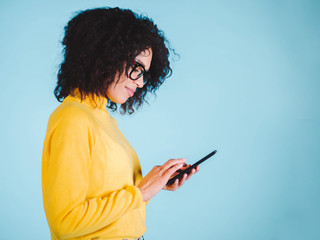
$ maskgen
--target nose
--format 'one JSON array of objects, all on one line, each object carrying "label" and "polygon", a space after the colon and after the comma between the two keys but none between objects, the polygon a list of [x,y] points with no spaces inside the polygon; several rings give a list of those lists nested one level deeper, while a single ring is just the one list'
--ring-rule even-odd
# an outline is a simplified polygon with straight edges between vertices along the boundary
[{"label": "nose", "polygon": [[138,88],[142,88],[144,86],[144,82],[143,77],[145,76],[141,76],[141,77],[135,80],[134,81]]}]

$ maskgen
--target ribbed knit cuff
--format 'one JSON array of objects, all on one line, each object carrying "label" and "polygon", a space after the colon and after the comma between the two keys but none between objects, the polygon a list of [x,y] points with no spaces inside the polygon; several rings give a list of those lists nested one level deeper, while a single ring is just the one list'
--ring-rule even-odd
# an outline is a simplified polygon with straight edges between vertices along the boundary
[{"label": "ribbed knit cuff", "polygon": [[141,192],[139,188],[135,186],[129,186],[128,185],[127,190],[132,191],[135,198],[136,198],[135,201],[136,204],[134,208],[138,208],[143,206],[146,204],[143,201],[143,197]]}]

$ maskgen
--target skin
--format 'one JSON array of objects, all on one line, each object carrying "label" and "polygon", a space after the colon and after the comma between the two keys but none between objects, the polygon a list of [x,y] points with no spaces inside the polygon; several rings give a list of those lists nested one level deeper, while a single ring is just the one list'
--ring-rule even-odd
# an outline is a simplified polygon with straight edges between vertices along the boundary
[{"label": "skin", "polygon": [[[185,164],[186,160],[187,159],[181,158],[177,159],[171,159],[169,160],[161,166],[154,166],[151,171],[147,174],[137,186],[140,190],[143,197],[143,201],[148,201],[163,189],[167,190],[174,191],[180,188],[191,176],[199,171],[199,165],[196,169],[192,169],[192,170],[189,174],[185,174],[180,180],[178,179],[172,184],[170,186],[166,186],[167,181],[171,178],[177,174],[177,170],[181,169],[182,170],[190,166],[190,165]],[[126,102],[129,97],[133,96],[133,95],[137,88],[143,88],[143,77],[136,80],[131,80],[124,72],[117,83],[116,81],[107,89],[107,95],[113,102],[121,104]],[[148,71],[150,67],[152,59],[152,49],[148,48],[137,56],[135,60],[144,66],[146,71]]]}]

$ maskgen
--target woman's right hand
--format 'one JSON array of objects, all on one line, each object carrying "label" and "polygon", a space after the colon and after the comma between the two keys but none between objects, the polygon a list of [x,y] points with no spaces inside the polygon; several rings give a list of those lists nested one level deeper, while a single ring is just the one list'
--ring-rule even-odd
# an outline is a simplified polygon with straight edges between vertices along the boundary
[{"label": "woman's right hand", "polygon": [[140,190],[142,194],[143,198],[143,201],[148,201],[154,196],[165,186],[167,182],[174,173],[183,166],[186,161],[186,159],[171,159],[161,166],[154,166],[151,171],[147,174],[137,186]]}]

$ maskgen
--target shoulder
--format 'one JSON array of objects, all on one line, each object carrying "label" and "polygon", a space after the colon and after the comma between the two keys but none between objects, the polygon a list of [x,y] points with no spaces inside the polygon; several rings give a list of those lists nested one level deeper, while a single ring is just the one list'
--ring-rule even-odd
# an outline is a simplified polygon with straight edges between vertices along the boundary
[{"label": "shoulder", "polygon": [[64,126],[70,128],[78,128],[78,130],[94,124],[95,120],[94,121],[94,116],[92,110],[87,106],[81,103],[72,101],[64,101],[53,111],[49,118],[48,124],[48,128],[55,128],[58,126]]}]

